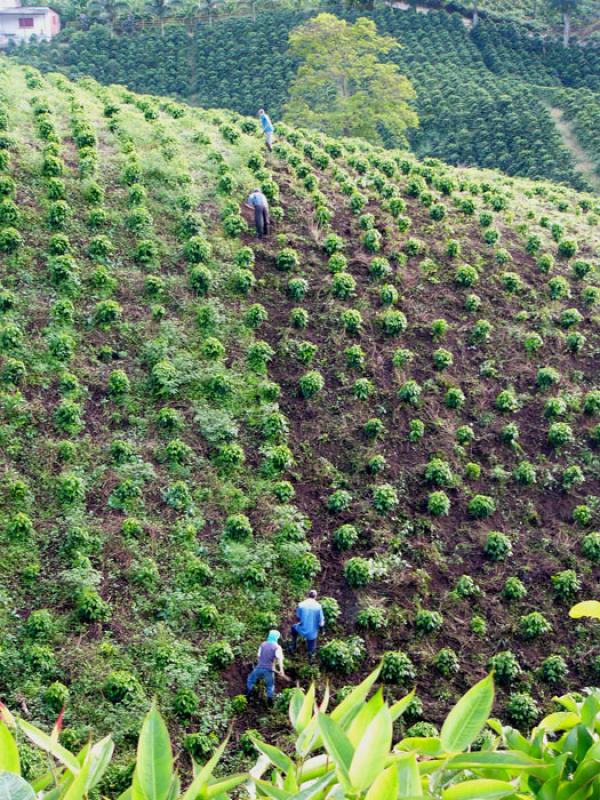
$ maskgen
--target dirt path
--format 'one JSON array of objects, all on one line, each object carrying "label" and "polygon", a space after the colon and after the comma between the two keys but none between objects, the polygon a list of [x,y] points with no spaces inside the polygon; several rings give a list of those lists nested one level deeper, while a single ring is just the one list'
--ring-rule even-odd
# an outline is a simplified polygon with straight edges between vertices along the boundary
[{"label": "dirt path", "polygon": [[561,136],[565,145],[571,153],[574,159],[576,168],[594,189],[600,190],[600,178],[595,171],[595,166],[590,157],[580,144],[577,138],[570,122],[565,119],[563,110],[557,107],[550,107],[549,112],[557,129]]}]

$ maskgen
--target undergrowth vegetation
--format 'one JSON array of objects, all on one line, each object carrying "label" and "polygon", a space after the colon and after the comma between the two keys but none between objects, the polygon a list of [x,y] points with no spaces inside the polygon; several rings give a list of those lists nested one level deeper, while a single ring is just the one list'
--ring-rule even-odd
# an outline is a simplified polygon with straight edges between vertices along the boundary
[{"label": "undergrowth vegetation", "polygon": [[[253,749],[243,731],[264,721],[240,696],[259,641],[276,625],[286,638],[296,602],[312,584],[319,588],[328,621],[316,669],[329,677],[339,701],[350,683],[384,659],[380,678],[390,705],[416,683],[417,692],[401,724],[406,736],[433,736],[452,702],[492,664],[499,678],[499,713],[523,730],[535,723],[557,689],[592,684],[598,676],[598,630],[565,622],[567,605],[596,587],[600,560],[600,396],[597,384],[600,297],[598,199],[567,188],[476,171],[279,126],[273,155],[265,154],[254,122],[230,112],[201,110],[86,79],[78,83],[0,61],[0,439],[2,464],[0,534],[0,692],[7,704],[38,724],[49,724],[66,705],[60,742],[76,752],[94,735],[112,731],[120,754],[103,776],[105,794],[117,795],[130,785],[140,715],[157,695],[178,746],[199,762],[209,758],[231,722],[242,753]],[[255,240],[242,201],[257,184],[270,199],[275,228],[268,239]],[[45,770],[37,754],[25,746],[21,769],[28,778]],[[314,674],[300,655],[287,665],[291,676],[306,685]],[[268,727],[279,734],[288,699],[283,691]]]}]

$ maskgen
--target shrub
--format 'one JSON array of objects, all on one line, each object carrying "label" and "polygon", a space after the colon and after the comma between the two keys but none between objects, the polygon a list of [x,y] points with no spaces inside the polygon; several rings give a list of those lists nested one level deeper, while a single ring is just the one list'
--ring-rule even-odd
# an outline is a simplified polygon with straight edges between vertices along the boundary
[{"label": "shrub", "polygon": [[566,679],[568,672],[568,667],[564,658],[556,653],[547,657],[543,662],[540,669],[540,676],[545,682],[555,684],[562,684]]},{"label": "shrub", "polygon": [[543,367],[538,370],[536,378],[536,385],[543,391],[559,383],[560,381],[560,373],[555,369],[551,367]]},{"label": "shrub", "polygon": [[484,551],[487,557],[494,561],[499,561],[504,560],[512,554],[512,544],[509,538],[501,532],[497,531],[492,531],[488,533],[484,547]]},{"label": "shrub", "polygon": [[428,482],[440,487],[451,487],[454,483],[454,477],[449,463],[441,458],[433,457],[428,463],[425,469],[425,478]]},{"label": "shrub", "polygon": [[336,549],[342,551],[351,549],[358,542],[358,532],[354,525],[349,524],[345,524],[336,529],[333,534],[333,543]]},{"label": "shrub", "polygon": [[427,508],[428,512],[435,516],[445,516],[449,514],[451,503],[446,493],[442,491],[435,491],[429,494],[427,502]]},{"label": "shrub", "polygon": [[467,575],[462,575],[458,580],[456,584],[455,591],[457,596],[464,599],[479,596],[481,593],[481,589],[471,576]]},{"label": "shrub", "polygon": [[593,390],[585,394],[583,405],[583,409],[585,413],[591,416],[600,416],[600,390]]},{"label": "shrub", "polygon": [[502,592],[503,597],[510,602],[517,601],[525,598],[527,594],[527,589],[518,577],[511,577],[507,578],[504,586]]},{"label": "shrub", "polygon": [[325,381],[321,373],[315,370],[305,373],[299,380],[299,386],[301,394],[305,398],[311,398],[321,392],[325,385]]},{"label": "shrub", "polygon": [[488,662],[488,669],[494,670],[496,681],[503,686],[508,686],[516,680],[523,671],[516,656],[510,651],[503,651],[491,657]]},{"label": "shrub", "polygon": [[331,256],[333,254],[343,250],[345,244],[342,238],[336,234],[330,233],[324,238],[323,246],[327,254]]},{"label": "shrub", "polygon": [[222,640],[213,643],[207,648],[206,658],[211,667],[218,670],[222,670],[227,668],[234,661],[235,657],[232,649],[230,645],[227,641]]},{"label": "shrub", "polygon": [[451,352],[443,348],[439,348],[433,352],[433,361],[435,369],[439,370],[443,370],[453,365],[454,361],[453,356]]},{"label": "shrub", "polygon": [[561,239],[558,244],[558,254],[562,257],[567,259],[572,257],[577,254],[578,247],[577,243],[573,240],[567,239]]},{"label": "shrub", "polygon": [[352,637],[347,640],[332,639],[322,646],[320,650],[320,659],[322,664],[325,669],[333,673],[348,674],[356,670],[364,658],[365,654],[364,642],[358,637]]},{"label": "shrub", "polygon": [[185,687],[178,690],[174,698],[173,707],[175,714],[182,719],[188,719],[199,710],[200,703],[200,699],[196,693],[190,688]]},{"label": "shrub", "polygon": [[504,413],[511,413],[517,411],[520,407],[519,401],[513,389],[507,389],[502,391],[497,395],[495,403],[497,409]]},{"label": "shrub", "polygon": [[96,591],[90,588],[85,588],[80,593],[77,599],[76,608],[77,615],[82,622],[95,623],[108,621],[112,614],[110,606],[106,601],[104,601]]},{"label": "shrub", "polygon": [[346,309],[340,313],[340,319],[342,326],[348,334],[357,334],[361,332],[363,322],[361,313],[356,309]]},{"label": "shrub", "polygon": [[290,271],[299,265],[299,255],[295,249],[287,247],[279,251],[276,257],[276,265],[279,270],[284,271]]},{"label": "shrub", "polygon": [[110,673],[105,680],[102,688],[105,696],[111,703],[118,704],[131,702],[143,696],[143,690],[136,676],[129,672],[124,670],[117,670]]},{"label": "shrub", "polygon": [[539,716],[540,712],[538,705],[531,695],[526,693],[516,693],[511,695],[507,704],[506,709],[508,715],[510,719],[518,728],[525,729],[530,727]]},{"label": "shrub", "polygon": [[375,228],[371,228],[364,233],[361,239],[363,245],[368,252],[377,252],[381,250],[383,237],[381,233]]},{"label": "shrub", "polygon": [[293,278],[288,281],[287,289],[289,294],[292,299],[299,302],[303,300],[308,292],[309,286],[308,281],[303,278]]},{"label": "shrub", "polygon": [[540,612],[535,611],[520,617],[518,625],[520,635],[525,639],[531,640],[535,639],[552,631],[552,626]]},{"label": "shrub", "polygon": [[458,409],[462,408],[466,400],[465,396],[461,389],[457,387],[451,387],[446,393],[444,400],[447,407],[453,409]]},{"label": "shrub", "polygon": [[416,406],[418,405],[422,392],[422,388],[416,381],[411,379],[405,382],[398,391],[398,396],[400,400],[411,405]]},{"label": "shrub", "polygon": [[382,279],[391,275],[392,269],[388,260],[382,256],[371,259],[369,267],[369,273],[372,278],[377,279]]},{"label": "shrub", "polygon": [[17,512],[6,522],[5,532],[9,540],[13,541],[31,539],[35,533],[33,522],[27,514],[23,512]]},{"label": "shrub", "polygon": [[251,536],[253,532],[253,529],[249,519],[246,515],[240,513],[238,514],[234,514],[227,517],[224,528],[224,534],[229,538],[238,541],[244,540]]},{"label": "shrub", "polygon": [[351,588],[358,588],[366,586],[372,581],[373,575],[370,561],[361,557],[353,557],[346,562],[344,566],[344,576],[346,581]]},{"label": "shrub", "polygon": [[386,652],[383,657],[380,678],[385,683],[401,686],[409,686],[416,680],[416,670],[412,661],[409,656],[402,652]]},{"label": "shrub", "polygon": [[334,275],[331,285],[331,289],[333,296],[339,299],[347,299],[353,296],[356,290],[356,281],[349,273],[343,272]]},{"label": "shrub", "polygon": [[11,254],[17,251],[23,244],[23,238],[17,229],[11,226],[0,229],[0,252],[8,254]]},{"label": "shrub", "polygon": [[406,330],[408,324],[407,319],[404,313],[398,310],[389,309],[380,313],[377,318],[377,321],[385,335],[390,337],[398,335]]},{"label": "shrub", "polygon": [[332,597],[320,597],[320,603],[322,608],[326,626],[329,627],[335,624],[341,614],[341,610],[338,601]]},{"label": "shrub", "polygon": [[591,532],[584,537],[581,546],[582,554],[586,558],[594,563],[600,563],[600,532]]},{"label": "shrub", "polygon": [[560,600],[568,602],[574,599],[581,588],[581,581],[573,569],[568,569],[555,574],[551,578],[555,595]]},{"label": "shrub", "polygon": [[358,611],[356,618],[356,625],[370,631],[376,632],[384,630],[387,625],[387,616],[383,608],[376,606],[368,606]]},{"label": "shrub", "polygon": [[537,472],[534,465],[527,461],[521,461],[513,471],[513,476],[517,482],[527,486],[535,484],[537,480]]},{"label": "shrub", "polygon": [[210,243],[203,237],[198,235],[196,235],[189,238],[187,242],[185,243],[183,251],[186,261],[191,264],[207,263],[211,256],[212,250]]},{"label": "shrub", "polygon": [[395,488],[389,484],[382,484],[373,488],[373,506],[378,513],[382,515],[385,515],[398,505],[399,501],[398,494]]},{"label": "shrub", "polygon": [[327,503],[327,507],[330,512],[336,513],[340,513],[349,509],[353,498],[350,492],[346,490],[338,489],[329,496]]},{"label": "shrub", "polygon": [[571,443],[574,441],[574,437],[572,429],[570,425],[562,422],[556,422],[551,425],[548,432],[548,440],[551,445],[556,448],[559,448]]},{"label": "shrub", "polygon": [[433,661],[434,666],[443,677],[447,678],[451,678],[460,671],[459,659],[455,651],[451,648],[442,648],[437,653]]},{"label": "shrub", "polygon": [[469,514],[476,518],[486,518],[495,513],[496,509],[495,501],[490,497],[485,495],[477,494],[470,501],[467,508]]},{"label": "shrub", "polygon": [[462,446],[466,446],[472,443],[475,439],[475,435],[473,429],[467,425],[457,427],[455,434],[457,442]]},{"label": "shrub", "polygon": [[569,491],[575,486],[579,485],[585,482],[585,477],[583,472],[578,465],[572,465],[563,470],[562,481],[562,486],[565,491]]},{"label": "shrub", "polygon": [[454,276],[455,283],[459,286],[469,288],[477,284],[479,277],[478,271],[471,265],[464,264],[457,267]]},{"label": "shrub", "polygon": [[583,317],[579,311],[575,308],[570,308],[562,311],[559,320],[561,327],[568,329],[575,326],[579,324],[583,321]]},{"label": "shrub", "polygon": [[415,625],[418,632],[422,634],[429,634],[434,633],[441,629],[443,622],[443,617],[439,612],[430,610],[420,609],[415,616]]}]

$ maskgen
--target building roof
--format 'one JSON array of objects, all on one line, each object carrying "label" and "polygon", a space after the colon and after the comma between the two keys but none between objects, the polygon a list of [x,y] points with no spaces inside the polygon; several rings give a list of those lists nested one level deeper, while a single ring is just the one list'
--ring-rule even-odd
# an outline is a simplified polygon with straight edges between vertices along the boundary
[{"label": "building roof", "polygon": [[53,10],[48,7],[29,7],[0,8],[0,16],[5,15],[45,15]]}]

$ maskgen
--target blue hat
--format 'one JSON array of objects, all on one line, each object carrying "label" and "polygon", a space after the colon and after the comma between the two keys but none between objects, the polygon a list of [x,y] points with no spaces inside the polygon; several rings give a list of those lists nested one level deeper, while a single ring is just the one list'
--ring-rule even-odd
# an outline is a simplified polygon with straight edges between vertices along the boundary
[{"label": "blue hat", "polygon": [[271,630],[268,635],[267,641],[272,643],[276,643],[279,641],[281,633],[277,630]]}]

